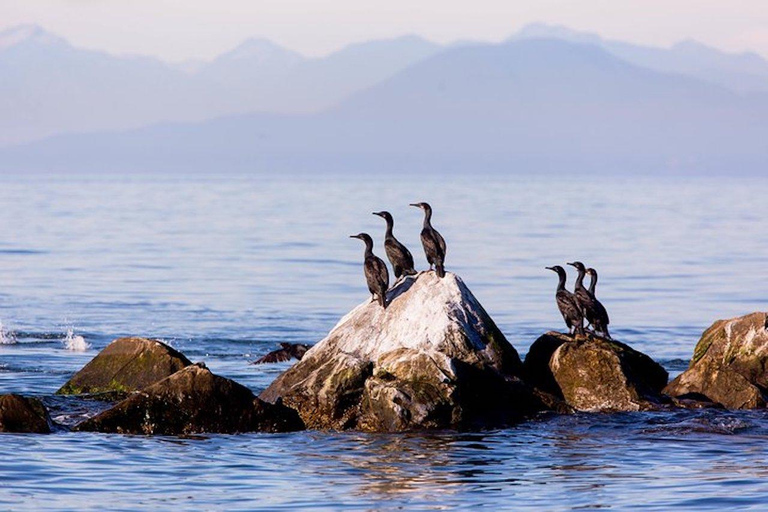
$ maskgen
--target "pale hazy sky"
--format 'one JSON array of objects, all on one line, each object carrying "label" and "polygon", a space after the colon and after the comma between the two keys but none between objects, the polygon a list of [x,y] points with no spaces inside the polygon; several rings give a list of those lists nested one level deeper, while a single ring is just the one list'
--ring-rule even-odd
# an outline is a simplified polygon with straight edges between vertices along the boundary
[{"label": "pale hazy sky", "polygon": [[24,23],[35,23],[63,36],[75,45],[118,53],[150,54],[167,60],[206,59],[233,47],[247,37],[261,36],[308,55],[322,55],[352,42],[391,37],[406,34],[418,34],[437,42],[449,42],[460,39],[499,41],[530,22],[544,22],[597,33],[605,37],[661,46],[690,38],[730,51],[754,50],[768,57],[768,0],[387,0],[0,0],[0,29]]}]

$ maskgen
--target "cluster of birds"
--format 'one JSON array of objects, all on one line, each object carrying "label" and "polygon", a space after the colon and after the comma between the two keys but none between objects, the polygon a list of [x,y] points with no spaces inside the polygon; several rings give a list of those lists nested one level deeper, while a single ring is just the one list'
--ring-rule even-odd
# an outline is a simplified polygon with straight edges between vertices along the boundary
[{"label": "cluster of birds", "polygon": [[[557,273],[560,278],[556,292],[556,302],[570,333],[578,335],[584,335],[584,319],[592,328],[593,332],[601,334],[610,339],[610,334],[608,329],[609,319],[606,309],[596,297],[595,292],[598,279],[597,272],[592,268],[586,268],[582,262],[577,261],[567,264],[574,267],[578,272],[573,292],[568,291],[565,287],[567,277],[565,269],[561,266],[544,267]],[[585,287],[583,283],[585,275],[590,275],[591,279],[589,288]]]},{"label": "cluster of birds", "polygon": [[[388,306],[386,293],[389,288],[389,273],[385,262],[373,254],[373,239],[366,233],[361,233],[349,237],[360,239],[365,243],[364,263],[364,274],[373,300],[377,300],[383,309]],[[410,206],[420,208],[424,213],[423,227],[420,235],[423,248],[431,271],[434,266],[437,275],[441,278],[445,276],[444,264],[446,251],[446,244],[444,238],[431,224],[432,210],[431,206],[425,202],[410,204]],[[416,274],[412,253],[393,235],[394,221],[392,215],[386,211],[372,213],[381,217],[386,221],[386,229],[384,241],[385,252],[392,266],[396,279]]]}]

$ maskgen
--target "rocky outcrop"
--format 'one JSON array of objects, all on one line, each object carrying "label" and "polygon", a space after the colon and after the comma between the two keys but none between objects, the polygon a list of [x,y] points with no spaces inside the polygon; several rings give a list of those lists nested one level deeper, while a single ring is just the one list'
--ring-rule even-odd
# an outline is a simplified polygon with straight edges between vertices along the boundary
[{"label": "rocky outcrop", "polygon": [[118,339],[112,342],[84,367],[73,376],[63,387],[58,390],[57,394],[74,394],[127,393],[139,390],[155,383],[177,372],[191,363],[183,354],[158,341],[144,338],[131,337]]},{"label": "rocky outcrop", "polygon": [[574,337],[556,332],[549,332],[536,340],[529,351],[525,363],[525,375],[528,382],[542,390],[563,398],[568,405],[579,411],[633,411],[655,408],[663,401],[661,391],[667,383],[668,373],[649,357],[620,342],[591,335]]},{"label": "rocky outcrop", "polygon": [[98,415],[79,424],[74,430],[132,434],[157,435],[182,435],[202,433],[231,433],[256,431],[275,432],[300,430],[305,427],[296,412],[280,404],[268,404],[255,397],[249,389],[229,379],[215,375],[202,365],[196,364],[187,367],[167,378],[140,391]]},{"label": "rocky outcrop", "polygon": [[688,369],[676,378],[663,391],[673,397],[692,395],[702,395],[710,400],[730,409],[746,409],[761,408],[766,406],[765,392],[768,387],[768,331],[766,327],[766,313],[759,312],[741,317],[716,322],[704,332],[696,347]]},{"label": "rocky outcrop", "polygon": [[50,433],[52,423],[48,413],[44,405],[38,400],[34,398],[29,398],[14,394],[0,395],[0,432],[27,433]]},{"label": "rocky outcrop", "polygon": [[300,361],[277,378],[260,397],[271,402],[282,399],[283,403],[299,412],[307,427],[321,429],[357,429],[369,431],[399,431],[427,428],[460,428],[501,424],[517,420],[541,407],[541,403],[520,380],[521,363],[518,355],[461,279],[449,272],[442,280],[432,272],[423,272],[415,276],[409,276],[388,292],[389,306],[385,309],[367,300],[344,317],[327,337],[310,349]]}]

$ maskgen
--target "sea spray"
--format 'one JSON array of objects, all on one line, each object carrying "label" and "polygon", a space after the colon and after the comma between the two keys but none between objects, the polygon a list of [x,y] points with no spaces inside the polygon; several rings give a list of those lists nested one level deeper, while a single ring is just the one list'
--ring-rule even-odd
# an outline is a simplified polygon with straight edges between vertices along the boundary
[{"label": "sea spray", "polygon": [[86,342],[83,336],[74,334],[74,329],[70,327],[67,331],[65,338],[61,340],[64,345],[66,350],[80,352],[88,350],[91,346],[91,344]]},{"label": "sea spray", "polygon": [[6,330],[1,320],[0,323],[0,344],[15,344],[17,341],[15,335],[12,331],[6,331]]}]

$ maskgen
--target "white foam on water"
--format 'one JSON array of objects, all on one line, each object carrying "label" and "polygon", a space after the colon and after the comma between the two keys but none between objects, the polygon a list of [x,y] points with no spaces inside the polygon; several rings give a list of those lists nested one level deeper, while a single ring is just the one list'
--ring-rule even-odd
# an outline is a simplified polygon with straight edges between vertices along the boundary
[{"label": "white foam on water", "polygon": [[61,340],[64,345],[66,350],[72,351],[79,352],[85,351],[91,348],[91,344],[86,342],[83,336],[77,335],[74,334],[74,329],[70,327],[67,331],[65,338]]},{"label": "white foam on water", "polygon": [[13,344],[17,343],[16,337],[13,332],[6,331],[1,320],[0,323],[0,345],[5,344]]}]

